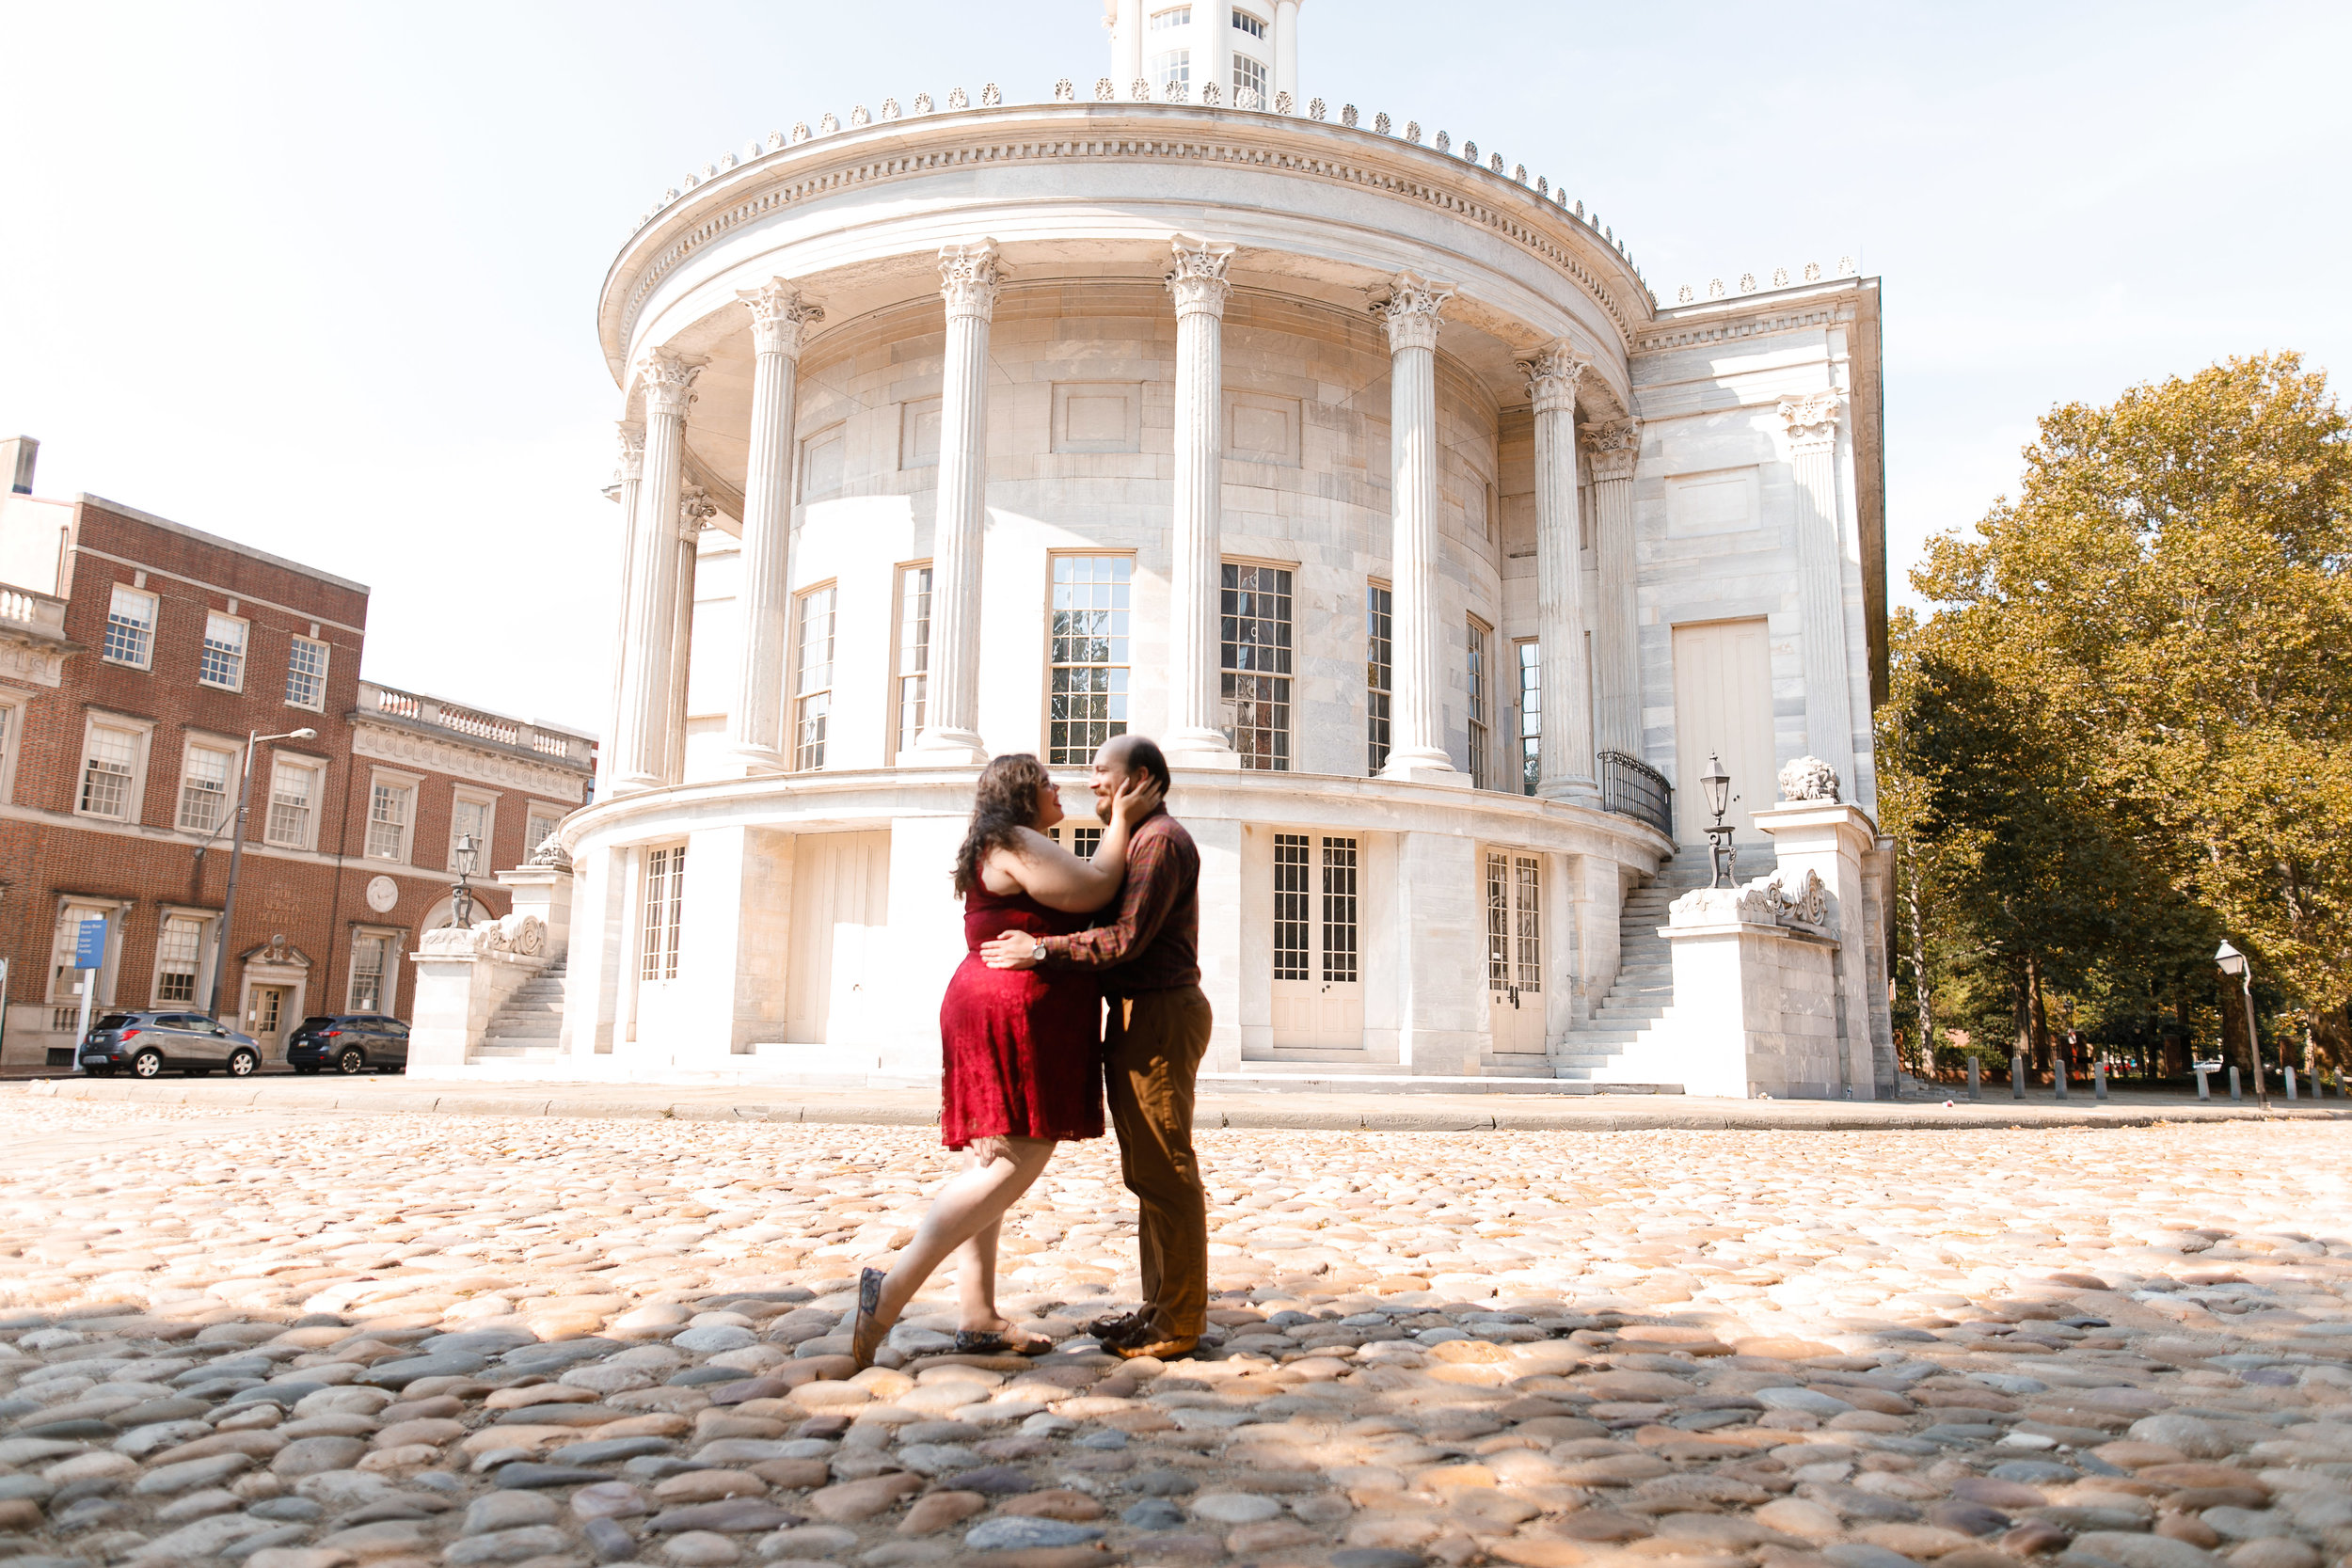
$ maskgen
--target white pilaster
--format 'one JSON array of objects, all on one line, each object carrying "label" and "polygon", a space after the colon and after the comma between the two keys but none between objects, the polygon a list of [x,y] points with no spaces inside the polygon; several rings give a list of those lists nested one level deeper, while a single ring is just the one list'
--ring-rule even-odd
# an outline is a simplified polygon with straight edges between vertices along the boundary
[{"label": "white pilaster", "polygon": [[1165,280],[1175,304],[1177,319],[1171,599],[1169,615],[1170,728],[1164,744],[1170,761],[1189,766],[1238,768],[1239,761],[1220,725],[1218,616],[1221,578],[1221,315],[1230,289],[1226,271],[1234,248],[1180,233],[1171,243],[1175,265]]},{"label": "white pilaster", "polygon": [[1583,599],[1574,418],[1577,385],[1588,363],[1576,357],[1565,343],[1556,343],[1520,361],[1534,403],[1541,717],[1538,796],[1586,805],[1597,804],[1586,658],[1588,616]]},{"label": "white pilaster", "polygon": [[666,782],[668,720],[671,705],[677,574],[676,525],[681,491],[684,418],[703,362],[657,349],[637,369],[644,387],[645,433],[643,481],[631,519],[631,560],[622,665],[622,691],[616,718],[612,785],[616,793],[654,787]]},{"label": "white pilaster", "polygon": [[1581,433],[1594,489],[1594,536],[1597,559],[1598,601],[1593,612],[1596,747],[1642,759],[1643,744],[1631,480],[1640,443],[1639,422],[1629,418],[1586,425]]},{"label": "white pilaster", "polygon": [[1788,434],[1797,483],[1797,541],[1800,626],[1808,751],[1831,766],[1841,781],[1853,781],[1856,773],[1845,618],[1842,540],[1835,458],[1843,394],[1833,389],[1781,399],[1778,407]]},{"label": "white pilaster", "polygon": [[1117,19],[1114,33],[1111,74],[1116,96],[1122,100],[1128,97],[1132,83],[1143,76],[1145,60],[1143,0],[1117,0]]},{"label": "white pilaster", "polygon": [[[620,515],[615,626],[611,646],[612,665],[606,734],[618,737],[621,727],[619,715],[624,687],[625,658],[634,551],[633,526],[642,486],[644,432],[642,422],[616,421],[619,453],[614,484],[607,493],[619,502]],[[610,792],[618,753],[617,747],[599,748],[596,782],[596,798],[604,799]]]},{"label": "white pilaster", "polygon": [[1451,286],[1402,272],[1394,280],[1383,309],[1391,348],[1392,510],[1391,573],[1393,585],[1392,678],[1394,682],[1392,746],[1381,777],[1465,784],[1471,782],[1455,768],[1444,742],[1442,703],[1448,639],[1438,610],[1438,440],[1434,358],[1442,307],[1454,292]]},{"label": "white pilaster", "polygon": [[728,722],[728,751],[733,767],[741,771],[780,771],[788,767],[784,736],[783,685],[787,657],[790,589],[788,546],[792,503],[792,445],[798,358],[807,328],[822,318],[823,310],[803,301],[797,288],[779,277],[754,290],[738,292],[751,314],[755,353],[742,533],[742,626]]},{"label": "white pilaster", "polygon": [[1002,277],[993,239],[942,248],[939,258],[946,328],[943,380],[931,619],[932,646],[927,720],[914,747],[916,764],[959,765],[984,762],[989,754],[977,727],[984,525],[985,397],[989,328]]}]

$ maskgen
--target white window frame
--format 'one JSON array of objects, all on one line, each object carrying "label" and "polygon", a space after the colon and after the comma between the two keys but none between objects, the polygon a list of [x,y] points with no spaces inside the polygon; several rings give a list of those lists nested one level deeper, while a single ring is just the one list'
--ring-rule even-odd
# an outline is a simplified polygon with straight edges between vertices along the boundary
[{"label": "white window frame", "polygon": [[1492,788],[1494,667],[1493,662],[1493,628],[1476,615],[1469,615],[1465,622],[1466,764],[1474,788]]},{"label": "white window frame", "polygon": [[1180,85],[1188,92],[1191,79],[1191,52],[1187,47],[1161,51],[1153,56],[1151,79],[1156,90],[1164,92],[1171,84]]},{"label": "white window frame", "polygon": [[1241,93],[1246,90],[1257,91],[1262,105],[1269,100],[1271,89],[1271,71],[1265,63],[1245,54],[1237,52],[1232,55],[1232,88],[1237,104]]},{"label": "white window frame", "polygon": [[[202,641],[199,645],[197,676],[198,684],[215,689],[242,692],[251,661],[251,624],[249,620],[222,611],[208,610]],[[212,679],[206,673],[206,662],[215,641],[214,630],[216,623],[233,626],[239,629],[234,684]]]},{"label": "white window frame", "polygon": [[[840,605],[838,580],[815,584],[794,595],[791,624],[791,771],[814,771],[825,768],[830,738],[830,716],[837,673]],[[821,666],[812,659],[808,620],[821,597],[826,624],[823,634],[824,656]]]},{"label": "white window frame", "polygon": [[[399,974],[398,962],[403,955],[402,941],[406,933],[402,927],[356,926],[351,928],[349,959],[346,965],[345,990],[345,1011],[395,1017]],[[379,976],[379,993],[376,1006],[362,1006],[357,990],[358,944],[371,940],[383,942],[384,965]]]},{"label": "white window frame", "polygon": [[[1104,741],[1132,728],[1137,601],[1136,556],[1131,551],[1085,549],[1051,552],[1047,557],[1043,636],[1043,711],[1041,717],[1049,767],[1086,767]],[[1091,589],[1104,586],[1126,589],[1126,605],[1074,604],[1066,608],[1074,612],[1108,612],[1123,617],[1123,629],[1106,635],[1104,640],[1123,645],[1122,656],[1098,662],[1057,660],[1057,599],[1062,588]],[[1080,561],[1124,563],[1126,578],[1063,581],[1060,575],[1064,563]],[[1088,689],[1056,692],[1057,671],[1103,672],[1101,691],[1091,689],[1094,676],[1087,676]],[[1083,714],[1077,701],[1066,705],[1061,720],[1055,719],[1056,696],[1086,700]],[[1104,716],[1096,719],[1091,712],[1095,696],[1103,698]],[[1063,726],[1057,740],[1056,724]]]},{"label": "white window frame", "polygon": [[[325,761],[292,752],[275,752],[270,755],[265,798],[261,803],[263,816],[262,842],[274,847],[309,851],[316,848],[323,812],[326,768]],[[276,835],[278,799],[277,785],[280,768],[310,774],[310,787],[301,842],[291,842]]]},{"label": "white window frame", "polygon": [[640,983],[660,983],[678,978],[682,923],[683,872],[688,844],[681,841],[672,844],[647,847],[642,878],[639,959]]},{"label": "white window frame", "polygon": [[[285,706],[310,711],[324,712],[331,665],[332,644],[324,639],[308,637],[297,633],[292,636],[289,646]],[[306,645],[314,647],[320,652],[316,676],[316,700],[310,702],[297,701],[293,689],[296,673],[296,657]]]},{"label": "white window frame", "polygon": [[[896,589],[893,598],[892,654],[886,734],[893,764],[899,753],[912,749],[928,716],[930,641],[932,619],[933,562],[928,560],[902,563],[896,568]],[[919,595],[920,612],[916,626],[910,627],[911,594]]]},{"label": "white window frame", "polygon": [[29,704],[21,696],[0,689],[0,804],[12,803],[15,774]]},{"label": "white window frame", "polygon": [[[1512,640],[1513,672],[1516,680],[1514,709],[1515,752],[1522,791],[1531,797],[1536,793],[1539,773],[1542,706],[1540,638],[1523,637]],[[1532,708],[1527,699],[1532,693],[1536,700]]]},{"label": "white window frame", "polygon": [[[149,995],[153,1008],[201,1011],[207,998],[210,968],[216,955],[216,911],[166,905],[160,910]],[[184,999],[166,998],[161,990],[165,971],[165,936],[174,921],[187,922],[197,927],[191,995]]]},{"label": "white window frame", "polygon": [[1231,10],[1231,27],[1253,38],[1263,40],[1268,36],[1269,23],[1239,7],[1232,7]]},{"label": "white window frame", "polygon": [[[361,826],[361,860],[383,863],[413,865],[418,806],[422,795],[423,775],[379,768],[371,770],[366,806]],[[376,792],[380,786],[407,791],[406,818],[400,826],[400,844],[396,857],[373,852],[374,811]]]},{"label": "white window frame", "polygon": [[[209,837],[221,832],[233,816],[241,760],[240,755],[241,740],[206,732],[190,732],[184,738],[177,791],[173,803],[173,825],[179,832],[199,832]],[[199,751],[224,755],[219,817],[210,827],[199,828],[188,825],[186,808],[192,758]]]},{"label": "white window frame", "polygon": [[478,860],[474,875],[486,877],[493,870],[492,852],[496,825],[496,813],[499,792],[465,785],[455,785],[453,793],[447,838],[445,868],[455,874],[457,841],[461,832],[459,806],[477,805],[482,808],[482,830],[477,840]]},{"label": "white window frame", "polygon": [[1192,20],[1192,5],[1186,4],[1163,8],[1152,14],[1149,20],[1148,30],[1154,32],[1190,26]]},{"label": "white window frame", "polygon": [[[524,843],[520,857],[521,863],[528,864],[547,836],[554,832],[568,811],[566,806],[534,800],[526,801]],[[544,832],[537,826],[541,821],[547,823]]]},{"label": "white window frame", "polygon": [[[129,583],[112,584],[106,628],[101,642],[102,660],[126,668],[151,670],[158,623],[160,600],[158,595]],[[140,636],[141,645],[140,657],[134,658],[119,657],[111,649],[117,609],[126,598],[144,601],[146,613]]]},{"label": "white window frame", "polygon": [[[143,820],[144,792],[149,771],[154,721],[96,710],[87,712],[81,757],[73,783],[72,810],[76,816],[136,825]],[[84,804],[98,730],[103,729],[129,734],[134,741],[130,770],[123,786],[120,815],[87,810]]]}]

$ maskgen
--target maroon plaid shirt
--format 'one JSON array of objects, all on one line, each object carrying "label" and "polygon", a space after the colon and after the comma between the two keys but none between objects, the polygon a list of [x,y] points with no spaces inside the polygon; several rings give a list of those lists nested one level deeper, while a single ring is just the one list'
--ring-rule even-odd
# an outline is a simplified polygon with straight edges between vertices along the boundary
[{"label": "maroon plaid shirt", "polygon": [[1043,938],[1048,963],[1064,962],[1080,968],[1115,970],[1103,977],[1105,992],[1120,996],[1197,986],[1200,977],[1197,959],[1199,853],[1187,832],[1163,808],[1135,830],[1127,850],[1125,878],[1113,921],[1073,935]]}]

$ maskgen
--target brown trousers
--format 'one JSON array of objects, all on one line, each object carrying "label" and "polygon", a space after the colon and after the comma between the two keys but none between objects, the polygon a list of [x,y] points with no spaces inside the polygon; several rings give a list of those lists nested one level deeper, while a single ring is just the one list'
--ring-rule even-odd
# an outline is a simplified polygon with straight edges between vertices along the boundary
[{"label": "brown trousers", "polygon": [[1199,1336],[1205,1326],[1207,1278],[1205,1192],[1191,1141],[1196,1076],[1211,1035],[1212,1010],[1200,988],[1193,986],[1111,1000],[1105,1043],[1106,1088],[1119,1142],[1124,1183],[1138,1200],[1140,1274],[1145,1308],[1169,1336]]}]

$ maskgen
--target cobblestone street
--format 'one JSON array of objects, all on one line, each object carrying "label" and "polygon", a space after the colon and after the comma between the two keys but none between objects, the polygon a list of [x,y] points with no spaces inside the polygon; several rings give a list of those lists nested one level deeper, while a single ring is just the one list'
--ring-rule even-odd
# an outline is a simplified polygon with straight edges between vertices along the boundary
[{"label": "cobblestone street", "polygon": [[819,1562],[1533,1564],[2010,1568],[2050,1556],[2080,1568],[2323,1568],[2352,1551],[2352,1126],[2241,1122],[2138,1128],[1851,1132],[1206,1132],[1217,1343],[1167,1367],[1101,1354],[1080,1325],[1133,1299],[1133,1221],[1110,1141],[1068,1148],[1006,1226],[1006,1307],[1060,1346],[1037,1361],[947,1356],[946,1278],[900,1324],[886,1366],[851,1376],[843,1321],[856,1267],[903,1241],[949,1161],[930,1128],[215,1110],[10,1098],[0,1156],[0,1564],[242,1560],[260,1568]]}]

